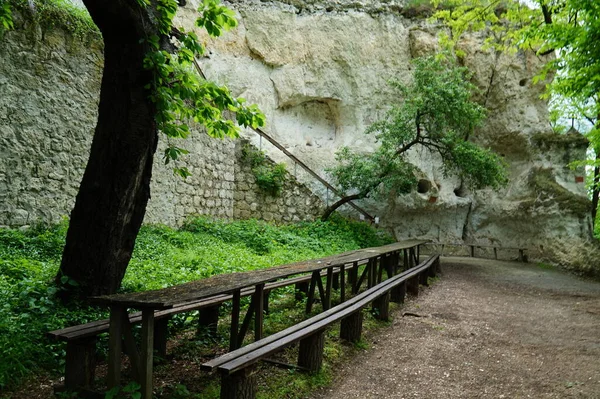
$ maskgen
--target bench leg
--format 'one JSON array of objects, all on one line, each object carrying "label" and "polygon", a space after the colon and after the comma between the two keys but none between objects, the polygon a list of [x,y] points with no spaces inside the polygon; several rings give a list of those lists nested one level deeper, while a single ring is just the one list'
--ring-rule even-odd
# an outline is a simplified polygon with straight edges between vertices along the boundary
[{"label": "bench leg", "polygon": [[391,296],[390,300],[395,303],[404,303],[404,301],[406,293],[406,282],[403,282],[398,285],[391,290]]},{"label": "bench leg", "polygon": [[155,321],[154,334],[154,348],[159,356],[166,357],[167,350],[168,328],[168,324],[171,317],[165,317]]},{"label": "bench leg", "polygon": [[419,275],[407,280],[407,292],[411,295],[417,297],[418,297],[419,291]]},{"label": "bench leg", "polygon": [[296,301],[300,301],[304,299],[308,294],[309,288],[309,284],[310,283],[306,282],[295,283],[295,297]]},{"label": "bench leg", "polygon": [[340,286],[340,272],[333,274],[332,288],[335,290],[339,290]]},{"label": "bench leg", "polygon": [[199,311],[198,335],[206,334],[211,337],[215,337],[217,335],[217,331],[220,305],[215,305],[210,307],[202,308]]},{"label": "bench leg", "polygon": [[378,298],[374,301],[372,306],[375,314],[375,318],[379,320],[383,320],[385,321],[389,320],[389,310],[390,294],[391,293],[387,292]]},{"label": "bench leg", "polygon": [[97,339],[94,337],[90,338],[67,342],[65,372],[65,388],[72,390],[82,387],[90,387],[94,380],[95,375],[96,355],[95,351]]},{"label": "bench leg", "polygon": [[269,306],[270,290],[264,290],[263,297],[263,310],[264,314],[268,315],[270,313]]},{"label": "bench leg", "polygon": [[424,285],[422,286],[428,287],[429,285],[428,278],[430,273],[428,269],[419,274],[419,284]]},{"label": "bench leg", "polygon": [[323,360],[323,355],[325,331],[321,330],[301,340],[299,345],[298,364],[301,367],[305,368],[310,372],[316,372],[320,370]]},{"label": "bench leg", "polygon": [[434,265],[434,267],[436,275],[441,275],[442,273],[441,262],[439,257],[435,260]]},{"label": "bench leg", "polygon": [[257,385],[255,367],[251,365],[232,374],[221,374],[221,386],[220,399],[253,399],[256,397]]},{"label": "bench leg", "polygon": [[353,294],[357,293],[356,284],[357,286],[358,278],[358,266],[357,262],[354,262],[352,267],[349,270],[349,275],[348,279],[350,283],[351,287],[351,291]]},{"label": "bench leg", "polygon": [[362,311],[358,311],[341,320],[340,333],[340,338],[353,343],[360,341],[361,337],[362,329],[363,315]]}]

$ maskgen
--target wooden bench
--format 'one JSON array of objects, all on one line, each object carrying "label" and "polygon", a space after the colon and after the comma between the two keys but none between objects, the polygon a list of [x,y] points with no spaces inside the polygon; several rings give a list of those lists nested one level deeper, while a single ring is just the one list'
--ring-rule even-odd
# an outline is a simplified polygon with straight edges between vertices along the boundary
[{"label": "wooden bench", "polygon": [[418,296],[419,284],[427,284],[428,277],[434,277],[440,270],[439,255],[433,255],[429,259],[417,266],[387,279],[350,299],[326,311],[282,331],[226,354],[201,365],[201,369],[210,372],[216,369],[221,375],[221,399],[254,399],[257,385],[254,370],[255,364],[273,354],[299,341],[298,367],[311,372],[318,371],[322,364],[325,330],[330,325],[341,320],[340,337],[351,342],[360,341],[362,326],[362,309],[372,302],[377,319],[389,319],[389,301],[402,302],[407,291]]},{"label": "wooden bench", "polygon": [[[428,240],[407,240],[382,246],[349,251],[344,253],[262,269],[236,273],[221,274],[162,289],[110,295],[90,298],[93,304],[110,307],[110,320],[103,320],[52,332],[49,336],[67,342],[67,363],[65,381],[65,389],[87,392],[94,379],[96,339],[99,334],[108,332],[107,385],[109,389],[121,384],[122,354],[128,356],[133,379],[141,384],[142,399],[152,399],[153,356],[156,348],[163,354],[166,350],[166,337],[169,317],[174,314],[194,310],[200,310],[199,328],[216,329],[220,303],[231,300],[231,322],[229,328],[230,352],[240,347],[254,319],[254,340],[258,342],[263,336],[263,320],[269,292],[276,288],[295,284],[299,291],[306,291],[307,313],[311,311],[313,303],[319,294],[323,310],[328,310],[332,304],[332,290],[339,286],[341,301],[345,298],[345,279],[346,271],[354,294],[366,280],[368,289],[381,281],[385,270],[390,277],[398,270],[402,252],[405,269],[417,263],[419,247]],[[241,297],[250,295],[251,299],[245,315],[241,318]],[[141,323],[141,334],[133,334],[132,323]],[[358,276],[360,265],[365,265],[362,275]],[[132,308],[142,312],[130,314]],[[321,277],[326,277],[325,284]]]},{"label": "wooden bench", "polygon": [[[66,342],[65,383],[63,389],[87,388],[91,386],[95,377],[97,337],[101,334],[109,331],[110,319],[96,321],[48,332],[47,337]],[[198,310],[200,312],[198,324],[198,332],[204,332],[212,336],[216,336],[220,305],[232,299],[232,294],[224,294],[192,302],[165,310],[155,311],[154,316],[156,320],[154,339],[154,348],[160,356],[166,356],[166,344],[168,336],[168,322],[171,316],[181,313]],[[309,293],[311,285],[309,284],[315,277],[311,275],[306,275],[273,282],[265,284],[264,293],[264,310],[268,313],[268,298],[271,291],[275,289],[295,285],[298,292]],[[129,314],[129,324],[139,324],[142,319],[142,311]],[[244,297],[253,295],[255,291],[254,287],[250,287],[241,291],[240,295]],[[127,347],[134,344],[124,341],[126,352],[134,352]],[[333,275],[339,275],[341,268],[333,268]],[[321,277],[326,277],[327,271],[320,272]],[[357,263],[355,267],[366,264],[366,261]],[[312,305],[314,293],[308,302]]]}]

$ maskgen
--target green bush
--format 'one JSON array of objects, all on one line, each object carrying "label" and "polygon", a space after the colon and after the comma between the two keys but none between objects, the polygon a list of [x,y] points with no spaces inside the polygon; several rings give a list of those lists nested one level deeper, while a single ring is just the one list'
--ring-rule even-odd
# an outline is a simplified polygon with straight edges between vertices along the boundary
[{"label": "green bush", "polygon": [[285,164],[281,163],[275,163],[270,160],[263,151],[258,150],[249,144],[245,144],[242,149],[242,161],[249,165],[255,177],[257,186],[266,193],[272,196],[279,196],[283,188],[287,175],[287,170]]}]

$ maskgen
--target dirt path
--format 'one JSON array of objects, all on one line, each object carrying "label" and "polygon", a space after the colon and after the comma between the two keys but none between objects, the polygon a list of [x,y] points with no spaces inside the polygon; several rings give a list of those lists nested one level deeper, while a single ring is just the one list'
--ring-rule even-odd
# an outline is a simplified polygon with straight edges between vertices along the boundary
[{"label": "dirt path", "polygon": [[[411,300],[395,314],[392,324],[370,339],[371,347],[336,372],[333,386],[315,394],[314,399],[393,398],[600,398],[600,283],[585,281],[558,271],[543,269],[535,265],[466,258],[446,258],[442,261],[444,277],[429,289],[422,290],[419,298]],[[409,312],[423,317],[402,315]]]}]

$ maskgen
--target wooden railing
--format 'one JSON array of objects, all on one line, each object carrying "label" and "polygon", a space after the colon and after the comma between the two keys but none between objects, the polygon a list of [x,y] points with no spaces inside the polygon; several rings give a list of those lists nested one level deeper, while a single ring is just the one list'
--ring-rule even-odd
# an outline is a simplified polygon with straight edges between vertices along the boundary
[{"label": "wooden railing", "polygon": [[[498,254],[504,252],[510,251],[516,254],[515,260],[522,262],[528,262],[528,249],[523,247],[507,247],[499,245],[469,244],[471,243],[451,243],[431,242],[424,245],[433,248],[432,252],[439,253],[443,256],[460,256],[464,255],[472,257],[483,257],[482,252],[486,251],[491,254],[493,252],[493,258],[497,260],[499,259]],[[457,255],[452,251],[448,251],[448,249],[454,247],[461,247],[466,249],[464,254]]]}]

